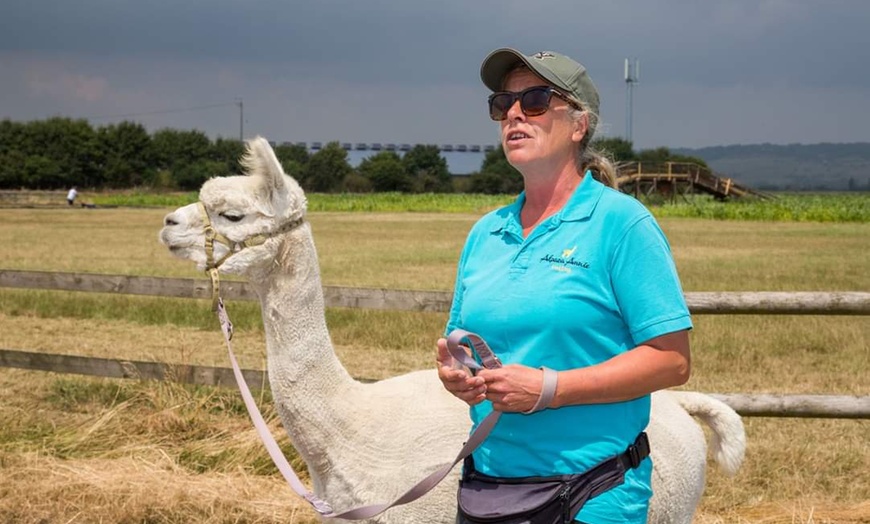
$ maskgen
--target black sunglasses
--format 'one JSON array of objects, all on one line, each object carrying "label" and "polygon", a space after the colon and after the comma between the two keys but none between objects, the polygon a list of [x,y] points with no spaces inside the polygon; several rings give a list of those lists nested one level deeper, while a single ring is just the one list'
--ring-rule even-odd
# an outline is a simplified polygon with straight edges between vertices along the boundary
[{"label": "black sunglasses", "polygon": [[564,100],[572,106],[578,106],[564,94],[549,86],[534,86],[526,89],[518,93],[514,92],[495,92],[488,97],[490,118],[495,121],[506,120],[508,111],[518,99],[522,112],[527,116],[538,116],[543,114],[548,110],[551,99],[554,95]]}]

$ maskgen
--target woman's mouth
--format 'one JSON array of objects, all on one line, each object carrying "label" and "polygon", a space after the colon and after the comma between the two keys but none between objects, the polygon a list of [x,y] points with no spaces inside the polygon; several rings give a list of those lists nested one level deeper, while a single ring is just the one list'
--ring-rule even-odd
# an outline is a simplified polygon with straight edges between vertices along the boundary
[{"label": "woman's mouth", "polygon": [[507,142],[511,142],[520,140],[530,138],[530,136],[522,132],[516,131],[508,134],[506,140]]}]

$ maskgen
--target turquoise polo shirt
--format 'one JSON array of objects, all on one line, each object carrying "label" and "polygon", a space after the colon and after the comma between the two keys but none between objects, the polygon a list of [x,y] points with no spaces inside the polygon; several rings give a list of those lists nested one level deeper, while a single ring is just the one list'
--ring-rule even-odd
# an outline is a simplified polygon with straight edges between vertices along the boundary
[{"label": "turquoise polo shirt", "polygon": [[[516,363],[534,367],[546,366],[559,371],[599,364],[658,336],[693,327],[666,238],[649,211],[635,199],[599,183],[588,173],[560,211],[545,220],[524,239],[520,218],[524,193],[512,204],[485,215],[471,229],[459,261],[453,302],[446,332],[460,328],[482,335],[504,364]],[[649,395],[630,401],[549,409],[530,415],[505,412],[490,435],[474,453],[475,467],[485,474],[504,477],[543,476],[580,473],[625,450],[649,423],[650,399]],[[645,523],[650,489],[651,461],[646,459],[639,468],[629,471],[623,484],[589,501],[576,519],[592,523]],[[486,401],[469,409],[475,428],[491,410],[491,403]]]}]

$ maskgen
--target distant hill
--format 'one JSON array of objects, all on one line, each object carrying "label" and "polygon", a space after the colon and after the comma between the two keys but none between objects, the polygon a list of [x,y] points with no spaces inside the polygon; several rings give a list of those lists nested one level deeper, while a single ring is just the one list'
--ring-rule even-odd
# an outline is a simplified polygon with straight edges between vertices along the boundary
[{"label": "distant hill", "polygon": [[770,144],[718,146],[695,149],[679,148],[670,149],[675,153],[703,158],[717,175],[733,178],[741,184],[760,190],[805,190],[842,191],[853,190],[870,191],[870,143],[821,143],[809,145],[794,144],[788,145],[776,145]]}]

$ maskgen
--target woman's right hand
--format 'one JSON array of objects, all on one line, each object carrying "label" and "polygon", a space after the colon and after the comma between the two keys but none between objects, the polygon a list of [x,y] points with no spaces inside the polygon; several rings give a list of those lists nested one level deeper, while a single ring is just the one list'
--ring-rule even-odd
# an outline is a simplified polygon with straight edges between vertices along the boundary
[{"label": "woman's right hand", "polygon": [[485,400],[486,392],[486,385],[482,377],[472,375],[452,357],[447,347],[447,341],[444,337],[437,340],[437,350],[438,376],[446,390],[470,406],[476,405]]}]

